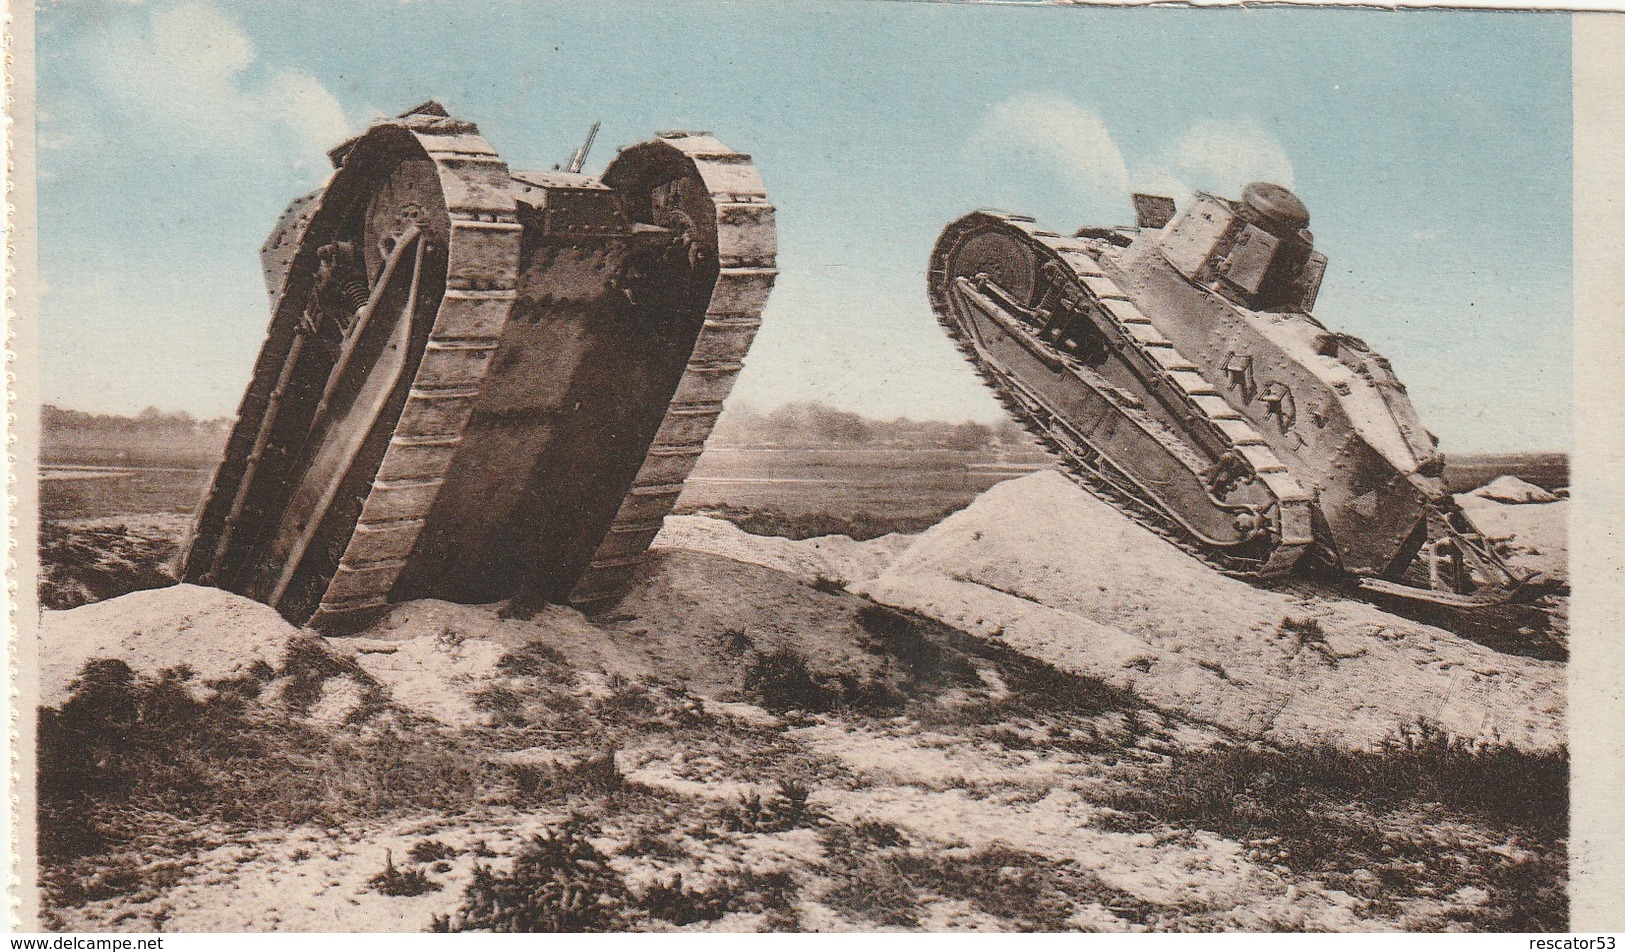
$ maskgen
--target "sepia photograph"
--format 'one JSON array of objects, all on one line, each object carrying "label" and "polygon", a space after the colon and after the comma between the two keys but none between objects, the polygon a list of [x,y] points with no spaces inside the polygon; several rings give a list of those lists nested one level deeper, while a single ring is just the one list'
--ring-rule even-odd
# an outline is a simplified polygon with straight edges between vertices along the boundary
[{"label": "sepia photograph", "polygon": [[37,932],[1563,932],[1601,927],[1576,878],[1607,868],[1605,836],[1572,832],[1580,747],[1618,744],[1570,682],[1598,628],[1570,603],[1601,590],[1571,571],[1572,528],[1607,532],[1610,500],[1575,477],[1589,407],[1576,394],[1584,254],[1580,173],[1589,140],[1581,70],[1625,48],[1582,39],[1613,19],[1549,11],[1123,7],[860,0],[611,2],[60,0],[12,10],[13,92],[13,654],[18,929]]}]

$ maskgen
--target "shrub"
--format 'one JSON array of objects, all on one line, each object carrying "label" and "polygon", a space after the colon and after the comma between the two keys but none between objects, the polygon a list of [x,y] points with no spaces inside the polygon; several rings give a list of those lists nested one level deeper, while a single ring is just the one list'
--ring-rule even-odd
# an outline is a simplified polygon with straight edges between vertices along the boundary
[{"label": "shrub", "polygon": [[1266,811],[1284,821],[1308,821],[1324,815],[1324,806],[1357,803],[1379,809],[1431,803],[1486,823],[1517,827],[1533,833],[1562,836],[1568,825],[1568,760],[1566,752],[1532,753],[1509,746],[1468,742],[1424,722],[1398,730],[1375,751],[1352,751],[1325,744],[1278,747],[1230,746],[1190,752],[1149,776],[1140,789],[1119,796],[1120,805],[1163,819],[1207,824],[1222,831],[1256,821],[1255,811]]},{"label": "shrub", "polygon": [[352,659],[338,656],[329,651],[318,637],[304,636],[289,641],[285,650],[282,669],[277,674],[284,681],[280,697],[290,710],[304,714],[321,698],[325,681],[338,677],[347,677],[364,686],[362,704],[351,716],[351,720],[360,720],[376,712],[383,704],[383,692],[378,682]]},{"label": "shrub", "polygon": [[735,869],[716,875],[710,885],[700,890],[686,885],[680,873],[667,880],[655,880],[638,898],[650,916],[681,926],[704,921],[716,921],[731,912],[784,912],[792,907],[794,883],[788,873],[781,871],[762,873],[747,869]]},{"label": "shrub", "polygon": [[461,906],[452,916],[436,916],[431,923],[431,932],[487,931],[505,933],[552,932],[606,932],[625,928],[629,895],[624,881],[587,837],[591,829],[577,819],[533,837],[514,857],[512,872],[505,875],[478,864]]},{"label": "shrub", "polygon": [[839,882],[822,897],[824,902],[835,908],[858,915],[879,925],[918,928],[919,895],[914,886],[890,857],[870,855],[854,859],[835,872]]},{"label": "shrub", "polygon": [[515,676],[540,677],[558,677],[571,675],[568,659],[555,648],[543,641],[537,639],[505,653],[499,660],[496,667],[505,674]]},{"label": "shrub", "polygon": [[571,763],[513,764],[508,767],[509,778],[522,798],[533,801],[543,801],[579,792],[590,792],[610,793],[626,789],[627,781],[618,768],[615,748],[609,748]]},{"label": "shrub", "polygon": [[630,838],[617,852],[622,856],[657,857],[670,860],[687,858],[689,854],[683,843],[668,831],[658,831],[647,828],[640,828]]},{"label": "shrub", "polygon": [[748,695],[764,708],[780,713],[795,710],[823,713],[833,710],[840,699],[840,692],[825,680],[814,676],[807,668],[806,659],[792,649],[783,648],[767,654],[756,654],[744,675],[743,686]]},{"label": "shrub", "polygon": [[430,863],[456,856],[458,852],[449,846],[436,840],[430,840],[426,839],[414,844],[408,855],[413,861],[421,863]]},{"label": "shrub", "polygon": [[1075,907],[1096,904],[1131,922],[1147,923],[1155,916],[1156,907],[1104,882],[1091,872],[1044,856],[995,844],[964,854],[947,855],[938,851],[914,850],[892,854],[895,868],[917,888],[966,901],[984,913],[1012,922],[1021,932],[1054,932],[1071,928],[1069,921]]},{"label": "shrub", "polygon": [[724,649],[732,654],[741,655],[754,651],[755,647],[755,641],[750,635],[741,629],[729,627],[723,630],[720,637],[720,641]]},{"label": "shrub", "polygon": [[779,833],[802,827],[812,827],[821,824],[824,818],[821,810],[809,804],[810,790],[804,783],[792,781],[780,781],[774,793],[764,799],[760,794],[741,795],[738,804],[724,812],[723,822],[730,831],[748,833]]},{"label": "shrub", "polygon": [[377,891],[392,897],[406,897],[422,895],[428,892],[439,890],[441,886],[432,880],[420,869],[399,870],[393,863],[390,851],[386,849],[386,868],[370,879],[369,884]]},{"label": "shrub", "polygon": [[199,700],[188,687],[190,672],[175,668],[154,678],[135,675],[121,660],[99,659],[87,663],[60,709],[40,709],[38,744],[39,845],[46,866],[101,852],[173,817],[183,827],[206,821],[298,824],[390,815],[408,810],[463,807],[499,775],[449,737],[425,729],[406,734],[383,728],[360,738],[331,733],[246,704],[241,693],[221,692]]},{"label": "shrub", "polygon": [[[1375,751],[1348,751],[1330,745],[1232,746],[1190,752],[1147,774],[1138,785],[1113,795],[1110,804],[1144,821],[1212,831],[1246,841],[1266,842],[1274,860],[1380,903],[1391,904],[1409,895],[1447,894],[1467,884],[1488,890],[1497,927],[1520,931],[1566,928],[1565,849],[1568,815],[1568,760],[1566,752],[1531,753],[1508,746],[1467,742],[1421,722],[1397,732]],[[1495,843],[1510,842],[1538,857],[1534,862],[1512,862],[1505,853],[1464,843],[1447,850],[1419,829],[1446,818],[1480,825]],[[1381,888],[1361,885],[1375,875]]]},{"label": "shrub", "polygon": [[618,683],[612,679],[611,685],[612,691],[608,696],[596,700],[590,707],[591,713],[601,720],[621,725],[645,722],[659,711],[656,699],[645,686],[620,679]]},{"label": "shrub", "polygon": [[855,833],[861,838],[881,848],[905,846],[908,842],[907,838],[895,824],[885,821],[867,819],[856,824]]},{"label": "shrub", "polygon": [[651,916],[671,922],[679,926],[720,919],[729,912],[734,893],[728,882],[721,882],[707,889],[699,890],[686,887],[679,872],[668,881],[655,880],[643,893],[640,900]]},{"label": "shrub", "polygon": [[1284,616],[1280,622],[1279,629],[1283,634],[1290,634],[1296,637],[1299,643],[1305,645],[1325,643],[1325,633],[1318,619],[1312,617],[1298,618],[1290,616]]}]

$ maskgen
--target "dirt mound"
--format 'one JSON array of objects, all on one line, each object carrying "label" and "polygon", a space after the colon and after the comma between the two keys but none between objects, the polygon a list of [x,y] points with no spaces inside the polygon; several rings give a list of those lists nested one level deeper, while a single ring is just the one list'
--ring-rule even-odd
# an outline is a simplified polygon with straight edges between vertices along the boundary
[{"label": "dirt mound", "polygon": [[753,535],[724,520],[699,516],[669,516],[654,544],[660,547],[706,553],[770,568],[804,578],[825,578],[844,583],[875,577],[912,542],[912,537],[893,534],[862,542],[843,536],[823,536],[799,541],[776,536]]},{"label": "dirt mound", "polygon": [[[311,697],[299,709],[308,718],[337,725],[383,703],[458,729],[491,723],[490,693],[516,687],[515,674],[540,664],[580,693],[609,696],[623,683],[663,685],[716,698],[816,709],[847,703],[853,691],[875,689],[876,697],[896,699],[891,683],[908,679],[884,644],[895,637],[887,611],[849,594],[819,571],[814,556],[808,579],[702,552],[660,550],[615,612],[593,619],[565,606],[549,606],[525,618],[507,617],[502,605],[471,606],[427,599],[399,604],[358,636],[321,639],[294,627],[267,606],[220,590],[189,585],[136,593],[65,612],[44,612],[41,656],[46,658],[44,704],[59,704],[84,662],[94,657],[118,658],[145,675],[185,664],[193,670],[195,684],[250,674],[270,686],[264,700],[278,704],[289,669],[288,646],[297,640],[308,656],[296,665]],[[964,675],[970,663],[957,658],[948,666]]]},{"label": "dirt mound", "polygon": [[43,612],[39,631],[40,705],[55,707],[67,698],[68,687],[89,659],[118,658],[139,674],[154,675],[167,668],[188,667],[198,682],[240,678],[280,666],[290,643],[301,637],[301,632],[266,605],[217,589],[185,584],[133,593],[61,612]]},{"label": "dirt mound", "polygon": [[1444,631],[1393,616],[1366,604],[1270,592],[1218,574],[1127,519],[1056,473],[1044,472],[1001,484],[923,535],[878,578],[853,587],[877,600],[918,611],[967,631],[1000,638],[1022,652],[1135,692],[1152,703],[1253,736],[1292,741],[1324,740],[1355,747],[1372,746],[1407,724],[1428,720],[1461,737],[1503,741],[1541,750],[1563,743],[1564,675],[1561,665],[1502,655]]},{"label": "dirt mound", "polygon": [[849,701],[848,694],[867,686],[881,691],[901,677],[885,649],[887,612],[845,592],[825,574],[810,544],[808,579],[703,552],[660,549],[614,612],[591,618],[564,606],[550,606],[526,618],[507,617],[501,605],[471,606],[433,600],[403,602],[358,637],[328,639],[332,650],[347,656],[388,691],[395,704],[453,727],[476,726],[490,721],[488,690],[508,686],[516,663],[535,655],[588,694],[608,695],[622,682],[661,685],[714,698],[765,702],[770,706],[819,708]]},{"label": "dirt mound", "polygon": [[1505,541],[1509,560],[1514,567],[1555,578],[1566,578],[1568,570],[1567,527],[1570,507],[1568,499],[1560,499],[1541,505],[1500,502],[1474,493],[1457,496],[1458,502],[1479,529],[1492,539]]},{"label": "dirt mound", "polygon": [[[512,656],[538,644],[591,690],[618,680],[670,685],[728,701],[776,691],[783,705],[844,703],[854,691],[894,692],[901,667],[881,649],[891,624],[842,587],[986,638],[1074,674],[1095,678],[1162,708],[1256,737],[1368,747],[1421,720],[1457,735],[1547,750],[1563,742],[1564,678],[1561,665],[1510,656],[1360,602],[1268,591],[1223,576],[1190,558],[1051,471],[1003,483],[919,537],[890,537],[862,544],[838,536],[800,541],[752,536],[725,522],[697,517],[673,518],[635,588],[613,612],[592,618],[556,605],[526,618],[505,618],[499,608],[424,601],[401,604],[359,638],[330,639],[325,650],[351,665],[323,675],[314,715],[343,721],[375,681],[397,706],[455,727],[485,724],[491,713],[481,700]],[[260,663],[276,669],[299,632],[266,606],[212,589],[178,585],[44,616],[45,703],[58,703],[85,660],[116,656],[143,673],[186,664],[201,682],[243,675]],[[1504,516],[1526,553],[1561,560],[1561,523],[1525,514],[1560,514],[1564,504],[1514,507],[1474,498],[1469,504],[1492,535]],[[955,661],[973,681],[975,668],[959,652]]]},{"label": "dirt mound", "polygon": [[[814,674],[867,676],[875,672],[877,661],[863,645],[868,636],[857,614],[863,603],[832,585],[828,592],[780,571],[746,564],[712,554],[669,550],[656,553],[649,569],[612,615],[601,620],[605,629],[638,646],[655,669],[694,685],[701,692],[725,693],[740,686],[743,673],[754,658],[789,650],[800,656]],[[815,552],[813,544],[823,539],[798,543]],[[829,576],[817,573],[807,577],[808,582]]]},{"label": "dirt mound", "polygon": [[1558,501],[1558,496],[1540,487],[1510,475],[1504,475],[1495,479],[1488,484],[1472,491],[1467,495],[1498,502],[1515,504],[1550,503]]}]

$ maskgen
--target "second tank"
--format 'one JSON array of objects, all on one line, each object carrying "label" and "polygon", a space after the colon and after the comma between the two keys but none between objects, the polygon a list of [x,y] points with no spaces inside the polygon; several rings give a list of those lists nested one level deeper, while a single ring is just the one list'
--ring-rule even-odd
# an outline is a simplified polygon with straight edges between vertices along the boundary
[{"label": "second tank", "polygon": [[1454,502],[1442,479],[1445,461],[1387,360],[1353,336],[1328,328],[1311,314],[1328,259],[1315,248],[1304,203],[1282,186],[1254,182],[1235,200],[1203,193],[1179,214],[1167,197],[1135,195],[1135,226],[1086,228],[1070,236],[1040,229],[1030,217],[986,210],[963,217],[946,228],[930,257],[929,296],[939,320],[1003,402],[1087,487],[1226,573],[1259,579],[1286,575],[1308,558],[1360,579],[1365,588],[1411,599],[1461,605],[1504,602],[1528,588]]}]

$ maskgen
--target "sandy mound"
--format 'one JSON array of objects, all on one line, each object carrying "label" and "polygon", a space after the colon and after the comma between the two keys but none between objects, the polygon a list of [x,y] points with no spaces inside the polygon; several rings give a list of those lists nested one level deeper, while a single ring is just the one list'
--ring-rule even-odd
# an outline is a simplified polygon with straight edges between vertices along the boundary
[{"label": "sandy mound", "polygon": [[288,644],[301,633],[269,606],[221,590],[185,584],[143,591],[61,612],[43,612],[39,631],[40,705],[58,707],[67,697],[68,687],[86,662],[94,658],[117,658],[139,674],[155,675],[164,669],[185,665],[200,682],[245,676],[257,663],[277,667],[282,661]]},{"label": "sandy mound", "polygon": [[495,606],[472,606],[427,599],[398,604],[361,636],[329,639],[332,650],[352,655],[359,667],[383,685],[396,705],[454,727],[473,727],[487,722],[489,715],[478,708],[477,696],[501,676],[500,663],[511,650],[536,640],[549,644],[593,642],[600,633],[576,611],[553,605],[530,620],[501,619]]},{"label": "sandy mound", "polygon": [[[432,599],[401,603],[359,637],[329,639],[332,650],[352,656],[360,667],[385,687],[396,704],[454,727],[473,726],[487,721],[477,696],[487,688],[504,683],[503,656],[537,642],[559,659],[560,668],[575,673],[582,691],[606,693],[611,679],[682,686],[709,696],[734,696],[740,691],[746,670],[758,656],[786,648],[796,651],[815,675],[875,675],[880,663],[862,644],[871,637],[856,614],[867,603],[838,591],[822,591],[790,574],[705,553],[664,549],[656,552],[626,597],[610,612],[593,620],[566,606],[549,606],[528,618],[503,618],[497,606],[467,606]],[[814,564],[808,581],[827,576]],[[780,538],[763,542],[813,546]]]},{"label": "sandy mound", "polygon": [[1484,486],[1474,490],[1468,495],[1497,502],[1519,504],[1556,502],[1559,497],[1537,486],[1511,475],[1503,475]]},{"label": "sandy mound", "polygon": [[391,697],[398,705],[451,726],[465,727],[483,724],[487,717],[477,710],[473,697],[487,681],[498,674],[498,663],[507,651],[501,644],[483,640],[466,640],[450,635],[416,637],[383,645],[336,645],[339,651],[352,646],[356,651],[355,661],[364,671],[388,689]]},{"label": "sandy mound", "polygon": [[[760,656],[789,648],[801,656],[814,676],[862,678],[879,674],[883,662],[864,646],[873,638],[858,615],[866,603],[836,589],[822,591],[810,582],[827,577],[810,556],[808,579],[702,552],[660,550],[614,612],[593,620],[565,606],[549,606],[527,618],[504,618],[499,605],[473,606],[426,599],[399,604],[358,636],[322,639],[329,653],[356,666],[327,665],[318,699],[303,716],[322,723],[341,724],[364,704],[368,677],[384,689],[381,700],[455,728],[480,726],[491,720],[480,696],[492,688],[514,687],[502,659],[517,650],[539,642],[573,681],[572,691],[608,695],[617,677],[629,682],[681,685],[711,696],[738,697],[749,668]],[[186,585],[132,594],[68,611],[45,613],[40,656],[47,658],[43,704],[58,705],[86,659],[117,657],[145,675],[185,663],[196,672],[196,683],[245,674],[260,661],[281,673],[289,641],[312,634],[293,627],[267,606],[216,589]],[[815,554],[830,548],[775,538],[764,542],[805,546]],[[272,681],[271,671],[261,670],[260,680]]]},{"label": "sandy mound", "polygon": [[876,577],[901,552],[911,544],[912,537],[893,534],[868,541],[857,541],[845,536],[827,536],[799,541],[780,537],[751,535],[730,522],[701,516],[669,516],[655,542],[655,546],[705,553],[759,565],[804,578],[825,578],[844,583]]},{"label": "sandy mound", "polygon": [[1541,506],[1499,502],[1474,493],[1458,496],[1457,501],[1478,528],[1492,539],[1507,539],[1510,561],[1515,567],[1553,577],[1566,577],[1568,565],[1567,532],[1570,502],[1561,498]]},{"label": "sandy mound", "polygon": [[[655,553],[648,569],[612,615],[600,621],[617,642],[635,646],[656,672],[690,684],[698,693],[723,694],[738,689],[743,671],[755,655],[789,648],[802,656],[813,673],[863,676],[876,673],[878,660],[862,645],[870,639],[857,615],[865,603],[838,591],[824,592],[786,573],[705,553],[666,550]],[[809,546],[821,539],[798,543],[778,538],[766,540],[770,546],[784,542]],[[813,574],[808,581],[829,576]]]},{"label": "sandy mound", "polygon": [[877,579],[853,587],[880,601],[918,611],[965,630],[1001,638],[1019,651],[1136,692],[1150,702],[1254,736],[1296,741],[1322,739],[1353,746],[1372,745],[1407,724],[1424,718],[1460,735],[1547,749],[1563,742],[1564,671],[1556,664],[1506,656],[1440,630],[1393,616],[1362,603],[1287,596],[1220,576],[1051,471],[999,484],[969,507],[927,531]]}]

